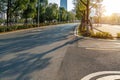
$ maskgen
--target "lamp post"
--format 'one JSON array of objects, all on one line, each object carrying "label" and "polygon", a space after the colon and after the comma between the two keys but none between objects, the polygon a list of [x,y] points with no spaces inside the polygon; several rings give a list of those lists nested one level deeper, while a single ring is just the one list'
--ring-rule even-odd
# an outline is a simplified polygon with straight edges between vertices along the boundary
[{"label": "lamp post", "polygon": [[40,5],[39,7],[40,1],[41,0],[38,0],[38,28],[39,26],[39,12],[40,10],[39,11]]}]

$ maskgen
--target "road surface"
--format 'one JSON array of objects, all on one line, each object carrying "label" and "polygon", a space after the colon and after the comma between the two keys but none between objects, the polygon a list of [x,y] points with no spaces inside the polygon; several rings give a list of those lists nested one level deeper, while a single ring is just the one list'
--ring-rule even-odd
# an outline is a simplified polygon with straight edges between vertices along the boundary
[{"label": "road surface", "polygon": [[57,80],[57,74],[59,70],[60,66],[66,51],[68,45],[72,45],[73,42],[74,44],[74,37],[73,33],[74,28],[79,24],[64,24],[66,25],[50,26],[46,27],[48,28],[43,29],[39,28],[22,31],[14,32],[0,35],[0,80]]},{"label": "road surface", "polygon": [[82,37],[78,38],[73,35],[73,31],[77,24],[65,24],[67,25],[50,26],[44,29],[38,28],[25,31],[15,32],[7,34],[4,34],[0,35],[0,80],[120,80],[120,40],[106,40],[100,39],[86,38]]}]

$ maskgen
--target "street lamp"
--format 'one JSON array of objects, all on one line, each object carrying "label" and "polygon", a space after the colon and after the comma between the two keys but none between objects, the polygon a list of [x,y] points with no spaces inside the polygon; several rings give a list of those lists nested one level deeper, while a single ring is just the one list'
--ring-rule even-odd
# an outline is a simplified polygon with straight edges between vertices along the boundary
[{"label": "street lamp", "polygon": [[38,28],[39,26],[39,12],[40,10],[39,11],[40,5],[39,7],[40,1],[41,0],[38,0]]}]

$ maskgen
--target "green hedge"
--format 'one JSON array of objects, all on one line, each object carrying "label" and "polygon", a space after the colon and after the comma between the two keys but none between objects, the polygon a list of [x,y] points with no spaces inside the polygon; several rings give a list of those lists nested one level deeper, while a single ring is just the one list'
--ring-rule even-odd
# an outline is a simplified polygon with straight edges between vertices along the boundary
[{"label": "green hedge", "polygon": [[[36,24],[30,24],[26,25],[20,25],[8,26],[9,27],[5,26],[0,26],[0,33],[5,32],[13,31],[18,30],[25,29],[38,27],[38,25]],[[54,25],[61,24],[65,24],[67,22],[59,22],[61,23],[57,22],[59,23],[55,22],[57,23],[41,23],[39,24],[40,28],[42,26]]]},{"label": "green hedge", "polygon": [[26,25],[28,26],[22,25],[16,25],[14,26],[0,26],[0,32],[6,32],[18,30],[31,28],[37,27],[37,25]]}]

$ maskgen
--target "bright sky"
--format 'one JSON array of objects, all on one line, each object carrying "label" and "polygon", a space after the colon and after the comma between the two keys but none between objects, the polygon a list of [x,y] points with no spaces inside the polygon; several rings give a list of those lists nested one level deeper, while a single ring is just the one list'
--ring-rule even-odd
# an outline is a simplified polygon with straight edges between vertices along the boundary
[{"label": "bright sky", "polygon": [[104,4],[106,9],[105,15],[111,15],[113,13],[120,13],[120,0],[104,0],[103,2],[103,6]]},{"label": "bright sky", "polygon": [[[74,0],[68,0],[68,11],[72,10],[74,7],[73,3],[71,2]],[[60,0],[48,0],[50,4],[51,3],[57,3],[60,7]]]}]

